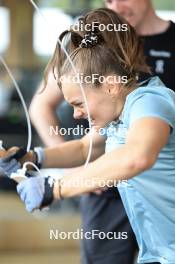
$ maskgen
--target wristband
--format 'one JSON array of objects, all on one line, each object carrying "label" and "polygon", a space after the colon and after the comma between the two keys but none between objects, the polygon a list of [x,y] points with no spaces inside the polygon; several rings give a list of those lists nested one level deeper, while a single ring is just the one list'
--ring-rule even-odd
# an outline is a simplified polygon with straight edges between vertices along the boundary
[{"label": "wristband", "polygon": [[34,149],[34,153],[36,156],[36,162],[35,163],[38,168],[41,169],[43,165],[43,163],[45,159],[44,149],[41,147],[35,147]]},{"label": "wristband", "polygon": [[41,204],[41,208],[49,205],[53,202],[54,198],[53,191],[55,179],[50,176],[49,176],[45,178],[44,189],[44,196]]}]

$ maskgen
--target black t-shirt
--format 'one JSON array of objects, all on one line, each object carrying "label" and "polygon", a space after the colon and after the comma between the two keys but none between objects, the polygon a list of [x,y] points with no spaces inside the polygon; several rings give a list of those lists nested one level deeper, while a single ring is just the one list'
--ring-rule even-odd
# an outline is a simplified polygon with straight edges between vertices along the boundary
[{"label": "black t-shirt", "polygon": [[[164,83],[167,87],[175,91],[175,22],[174,24],[171,20],[168,28],[165,32],[158,34],[157,34],[150,36],[146,36],[142,37],[142,38],[144,42],[144,51],[146,58],[147,64],[151,67],[152,75],[157,75]],[[141,79],[144,79],[148,76],[144,75],[141,75]]]}]

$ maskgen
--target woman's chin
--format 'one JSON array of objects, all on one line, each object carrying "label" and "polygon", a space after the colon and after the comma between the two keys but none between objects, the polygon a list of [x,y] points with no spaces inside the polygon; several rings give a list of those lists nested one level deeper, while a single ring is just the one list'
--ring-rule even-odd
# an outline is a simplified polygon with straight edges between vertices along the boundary
[{"label": "woman's chin", "polygon": [[97,131],[101,129],[102,128],[106,127],[107,123],[104,123],[95,121],[94,123],[94,120],[91,124],[93,128],[95,128]]}]

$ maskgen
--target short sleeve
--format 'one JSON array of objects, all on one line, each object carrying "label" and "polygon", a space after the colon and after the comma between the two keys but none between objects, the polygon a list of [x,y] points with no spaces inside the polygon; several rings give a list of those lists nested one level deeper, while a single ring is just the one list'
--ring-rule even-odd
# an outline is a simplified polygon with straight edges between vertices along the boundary
[{"label": "short sleeve", "polygon": [[163,96],[150,94],[148,94],[139,98],[131,105],[130,112],[129,117],[130,115],[129,122],[130,125],[135,121],[141,118],[146,117],[156,117],[164,121],[171,126],[172,129],[174,129],[175,117],[175,105],[174,107],[167,101],[169,100],[164,99]]}]

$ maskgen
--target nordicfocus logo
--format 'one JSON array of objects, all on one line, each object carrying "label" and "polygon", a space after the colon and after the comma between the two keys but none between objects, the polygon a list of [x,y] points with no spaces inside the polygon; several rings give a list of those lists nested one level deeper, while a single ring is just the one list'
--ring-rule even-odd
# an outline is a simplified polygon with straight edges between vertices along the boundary
[{"label": "nordicfocus logo", "polygon": [[95,22],[84,24],[84,22],[80,20],[78,22],[71,26],[71,30],[76,31],[88,32],[92,32],[101,31],[101,32],[108,31],[110,32],[115,31],[127,31],[128,29],[128,25],[123,23],[121,24],[114,24],[110,23],[106,25],[102,23],[96,22]]},{"label": "nordicfocus logo", "polygon": [[85,75],[82,73],[77,73],[76,75],[70,76],[61,76],[59,80],[61,83],[64,82],[72,84],[72,83],[79,84],[95,84],[100,83],[98,84],[103,84],[107,82],[107,83],[111,84],[115,83],[116,84],[127,84],[128,80],[128,76],[125,75],[121,76],[111,75],[105,76],[98,74],[94,73],[91,75]]},{"label": "nordicfocus logo", "polygon": [[106,232],[106,233],[100,230],[94,230],[83,232],[85,231],[81,228],[82,229],[78,229],[75,231],[71,231],[67,232],[63,231],[59,231],[58,229],[53,229],[49,230],[49,236],[50,240],[56,240],[61,239],[59,240],[64,240],[68,239],[68,240],[72,239],[77,240],[87,239],[90,240],[99,239],[104,240],[102,239],[117,240],[125,240],[129,237],[128,236],[127,232]]}]

